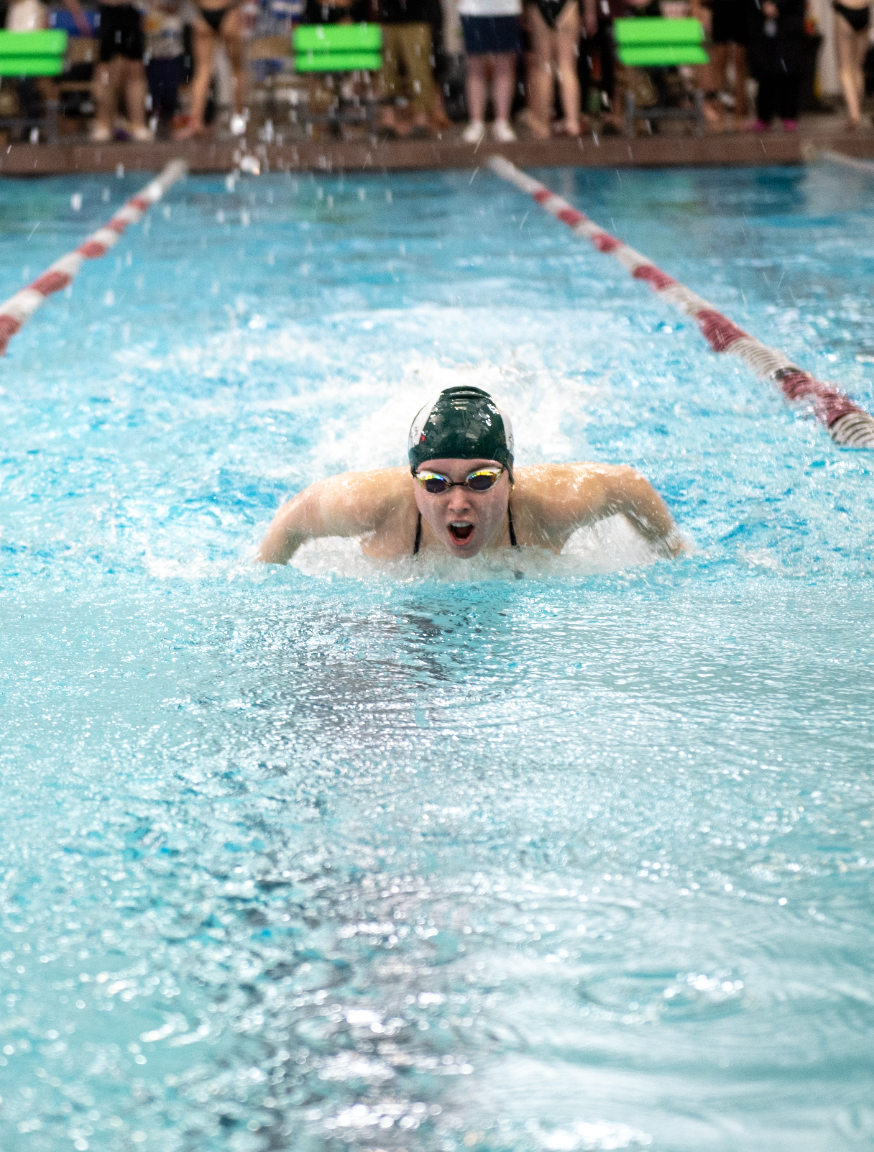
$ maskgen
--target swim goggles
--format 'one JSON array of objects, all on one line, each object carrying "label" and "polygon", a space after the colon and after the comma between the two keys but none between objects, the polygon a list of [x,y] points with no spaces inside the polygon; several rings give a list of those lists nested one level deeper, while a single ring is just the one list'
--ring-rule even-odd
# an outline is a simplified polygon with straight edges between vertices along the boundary
[{"label": "swim goggles", "polygon": [[429,494],[441,494],[456,486],[463,486],[474,492],[485,492],[491,489],[499,480],[505,469],[499,466],[478,469],[470,473],[463,481],[457,482],[441,474],[427,471],[419,471],[412,474],[414,478]]}]

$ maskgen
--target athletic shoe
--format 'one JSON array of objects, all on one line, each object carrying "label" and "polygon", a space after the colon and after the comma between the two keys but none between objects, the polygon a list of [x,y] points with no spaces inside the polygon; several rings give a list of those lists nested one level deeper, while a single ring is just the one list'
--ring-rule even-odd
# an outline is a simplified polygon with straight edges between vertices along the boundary
[{"label": "athletic shoe", "polygon": [[747,127],[747,131],[754,133],[765,133],[770,130],[769,125],[760,119],[754,119]]},{"label": "athletic shoe", "polygon": [[494,140],[501,143],[507,143],[516,141],[517,137],[514,131],[510,125],[506,120],[496,120],[493,125],[492,132]]},{"label": "athletic shoe", "polygon": [[109,142],[112,138],[112,134],[110,130],[107,126],[98,124],[93,124],[89,132],[89,138],[90,142],[99,143],[104,143]]},{"label": "athletic shoe", "polygon": [[246,128],[246,120],[241,114],[233,114],[230,120],[230,131],[233,136],[241,136],[245,134]]},{"label": "athletic shoe", "polygon": [[136,127],[131,129],[131,136],[134,141],[139,142],[152,142],[154,139],[154,132],[146,126]]},{"label": "athletic shoe", "polygon": [[784,132],[792,133],[798,131],[798,124],[797,120],[789,118],[790,119],[783,119],[782,124]]},{"label": "athletic shoe", "polygon": [[476,121],[471,121],[462,134],[462,139],[465,143],[472,144],[479,144],[484,138],[486,131],[485,126],[482,122]]}]

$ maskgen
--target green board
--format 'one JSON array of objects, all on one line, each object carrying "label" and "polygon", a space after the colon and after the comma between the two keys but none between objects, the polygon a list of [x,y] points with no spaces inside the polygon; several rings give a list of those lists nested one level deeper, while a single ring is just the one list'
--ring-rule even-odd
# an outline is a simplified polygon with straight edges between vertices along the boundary
[{"label": "green board", "polygon": [[301,25],[294,31],[293,42],[295,53],[356,52],[380,52],[382,47],[382,30],[379,25],[362,23],[343,25]]},{"label": "green board", "polygon": [[338,52],[336,53],[307,53],[295,57],[295,69],[299,72],[310,72],[379,71],[383,65],[380,52]]},{"label": "green board", "polygon": [[60,30],[42,30],[26,32],[12,32],[0,29],[0,76],[52,76],[62,74],[64,67],[64,58],[67,46],[67,32]]},{"label": "green board", "polygon": [[689,18],[671,19],[659,17],[621,18],[614,21],[614,29],[617,42],[622,46],[641,45],[656,45],[701,44],[704,40],[704,32],[701,23],[697,20]]},{"label": "green board", "polygon": [[632,67],[668,67],[684,65],[708,64],[709,60],[707,53],[701,48],[693,45],[643,45],[639,46],[619,46],[618,53],[621,64]]},{"label": "green board", "polygon": [[20,56],[6,57],[0,56],[0,76],[22,77],[27,76],[53,76],[60,75],[64,69],[64,59],[53,56],[45,57],[34,57]]}]

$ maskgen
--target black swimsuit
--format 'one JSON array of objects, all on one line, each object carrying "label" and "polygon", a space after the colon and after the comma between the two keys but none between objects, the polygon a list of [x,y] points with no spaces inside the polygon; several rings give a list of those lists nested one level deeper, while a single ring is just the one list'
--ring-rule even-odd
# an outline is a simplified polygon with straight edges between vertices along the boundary
[{"label": "black swimsuit", "polygon": [[832,8],[843,17],[856,33],[864,31],[869,27],[870,21],[870,8],[866,6],[862,8],[852,8],[838,2],[838,0],[833,0]]},{"label": "black swimsuit", "polygon": [[[415,555],[419,553],[421,540],[422,522],[421,513],[417,513],[417,523],[413,553]],[[512,547],[518,547],[517,542],[511,509],[508,503],[507,511],[508,513],[508,520],[509,534]]]},{"label": "black swimsuit", "polygon": [[223,20],[226,14],[237,5],[232,4],[219,9],[208,9],[198,6],[198,11],[205,21],[210,27],[214,33],[218,34]]},{"label": "black swimsuit", "polygon": [[571,0],[534,0],[535,5],[540,12],[548,27],[552,29],[556,28],[558,19],[567,4]]}]

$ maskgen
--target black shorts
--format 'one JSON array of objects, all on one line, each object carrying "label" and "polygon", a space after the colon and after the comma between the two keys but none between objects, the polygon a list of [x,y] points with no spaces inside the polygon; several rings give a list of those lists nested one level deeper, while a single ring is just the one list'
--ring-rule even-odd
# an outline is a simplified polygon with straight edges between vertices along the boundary
[{"label": "black shorts", "polygon": [[100,18],[99,37],[101,62],[108,62],[114,58],[120,56],[131,60],[142,61],[145,48],[145,42],[140,11],[131,4],[103,5],[99,7]]},{"label": "black shorts", "polygon": [[726,44],[733,43],[741,45],[746,44],[746,30],[744,16],[744,7],[740,0],[715,0],[712,4],[712,28],[711,39],[714,44]]},{"label": "black shorts", "polygon": [[519,51],[520,31],[520,18],[514,15],[500,16],[461,16],[461,21],[465,48],[467,55],[483,55],[497,53],[515,53]]}]

